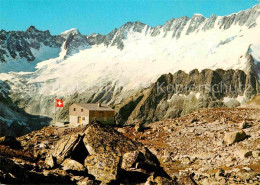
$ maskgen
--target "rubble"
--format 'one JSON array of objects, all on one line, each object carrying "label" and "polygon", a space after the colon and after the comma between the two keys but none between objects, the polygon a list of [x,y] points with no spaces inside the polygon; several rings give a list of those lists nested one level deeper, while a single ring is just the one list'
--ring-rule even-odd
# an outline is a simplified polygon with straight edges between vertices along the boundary
[{"label": "rubble", "polygon": [[[179,182],[188,184],[192,184],[193,180],[198,184],[255,184],[260,182],[260,159],[259,155],[260,141],[260,122],[258,121],[260,117],[260,110],[248,108],[216,108],[212,109],[201,109],[196,112],[183,116],[179,118],[156,122],[148,125],[152,128],[143,131],[145,132],[139,132],[134,135],[135,131],[133,128],[126,128],[125,135],[130,138],[143,143],[146,147],[156,155],[165,171],[172,177],[176,176]],[[246,171],[242,169],[251,168],[251,171]],[[195,174],[192,178],[189,176]],[[146,138],[143,140],[139,138]]]},{"label": "rubble", "polygon": [[[260,110],[244,108],[219,108],[217,109],[201,109],[196,112],[178,118],[155,122],[148,125],[143,125],[145,129],[141,132],[136,132],[135,128],[130,126],[115,128],[95,122],[85,127],[66,128],[62,127],[45,127],[41,130],[32,132],[16,139],[21,143],[22,149],[17,150],[4,145],[0,145],[0,175],[1,182],[14,182],[19,183],[18,179],[24,179],[20,182],[28,182],[27,177],[22,177],[15,173],[11,173],[7,164],[1,157],[5,156],[9,160],[8,165],[12,167],[11,163],[20,164],[14,168],[25,169],[34,179],[35,172],[43,184],[58,179],[62,182],[81,184],[130,184],[194,184],[256,184],[260,182],[260,133]],[[240,127],[244,121],[251,126]],[[43,177],[50,177],[49,180]]]}]

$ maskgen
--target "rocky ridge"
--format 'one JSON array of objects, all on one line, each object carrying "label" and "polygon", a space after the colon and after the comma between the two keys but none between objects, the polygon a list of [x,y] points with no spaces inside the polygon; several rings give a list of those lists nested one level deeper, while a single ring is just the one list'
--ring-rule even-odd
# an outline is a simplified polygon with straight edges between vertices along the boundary
[{"label": "rocky ridge", "polygon": [[[0,61],[3,62],[19,58],[24,58],[30,62],[35,60],[35,57],[31,49],[35,49],[39,50],[42,45],[54,48],[60,48],[65,45],[65,49],[71,45],[71,41],[73,40],[73,45],[71,49],[76,51],[68,51],[68,54],[74,53],[93,45],[98,45],[103,44],[106,46],[116,46],[117,48],[122,50],[124,47],[124,41],[130,32],[143,33],[147,36],[155,37],[159,36],[179,39],[183,35],[188,35],[195,32],[206,31],[213,29],[215,26],[219,29],[227,30],[232,26],[237,25],[241,27],[245,26],[249,28],[256,26],[256,21],[260,14],[260,5],[256,5],[250,9],[226,16],[217,16],[213,14],[210,18],[206,18],[202,15],[198,14],[193,15],[193,17],[189,18],[185,16],[175,19],[174,18],[168,21],[163,25],[153,27],[137,21],[135,22],[128,22],[120,27],[119,29],[116,28],[106,35],[94,34],[83,36],[78,30],[72,29],[66,32],[66,34],[62,33],[59,35],[51,35],[49,31],[41,31],[32,26],[29,27],[25,32],[21,31],[9,31],[1,30],[0,35],[0,50],[1,56]],[[188,25],[187,29],[184,28]]]},{"label": "rocky ridge", "polygon": [[[239,13],[226,16],[217,16],[213,14],[210,18],[206,18],[202,15],[198,14],[193,15],[193,17],[189,18],[186,16],[175,19],[174,18],[166,22],[164,25],[160,26],[152,27],[138,21],[134,22],[128,22],[118,29],[112,30],[109,34],[105,35],[95,34],[87,37],[92,44],[99,44],[103,43],[108,46],[117,46],[121,51],[124,47],[124,41],[127,37],[127,33],[131,32],[139,32],[139,33],[143,32],[147,35],[154,37],[161,35],[164,37],[170,36],[172,38],[176,38],[176,39],[180,38],[182,34],[184,35],[188,35],[194,32],[206,31],[214,28],[215,25],[220,29],[228,30],[232,25],[246,26],[250,28],[254,27],[257,19],[260,14],[260,5],[256,5],[251,9],[239,12]],[[187,24],[188,26],[187,30],[184,29]]]},{"label": "rocky ridge", "polygon": [[57,48],[61,47],[63,40],[61,37],[57,36],[52,36],[48,30],[44,31],[37,30],[34,26],[30,26],[25,32],[21,31],[12,31],[8,32],[4,30],[0,30],[0,54],[1,52],[0,58],[1,62],[8,62],[9,60],[13,60],[19,58],[24,58],[29,62],[31,62],[35,60],[35,56],[33,54],[32,49],[40,50],[39,49],[43,46],[42,45],[51,47],[52,48]]},{"label": "rocky ridge", "polygon": [[[196,69],[187,74],[183,71],[179,71],[174,74],[168,74],[162,75],[152,87],[142,91],[127,99],[118,108],[117,120],[119,124],[131,124],[140,122],[143,123],[152,122],[165,119],[178,117],[202,108],[223,107],[235,107],[240,105],[244,102],[236,98],[240,96],[244,98],[243,101],[246,102],[259,93],[259,85],[257,77],[252,73],[247,74],[243,71],[239,70],[228,70],[226,71],[221,69],[215,70],[207,69],[200,72]],[[225,99],[229,96],[228,100]]]}]

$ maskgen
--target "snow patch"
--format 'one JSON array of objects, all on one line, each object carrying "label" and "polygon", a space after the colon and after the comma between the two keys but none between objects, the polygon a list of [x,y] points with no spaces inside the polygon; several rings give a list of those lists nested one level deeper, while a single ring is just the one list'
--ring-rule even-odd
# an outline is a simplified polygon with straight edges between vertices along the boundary
[{"label": "snow patch", "polygon": [[[0,74],[3,73],[7,73],[10,71],[14,72],[27,71],[31,71],[29,72],[35,71],[35,66],[36,68],[37,63],[51,58],[55,58],[60,55],[59,54],[61,49],[59,48],[54,48],[46,46],[42,44],[39,50],[31,48],[31,52],[32,52],[36,59],[34,61],[28,62],[25,58],[9,59],[10,60],[5,63],[1,63],[0,61]],[[17,55],[18,56],[19,56],[18,52]]]},{"label": "snow patch", "polygon": [[232,101],[236,100],[237,101],[241,104],[245,103],[246,99],[245,95],[241,96],[239,94],[236,98],[224,97],[223,101],[225,104]]},{"label": "snow patch", "polygon": [[241,104],[245,103],[246,98],[244,94],[243,96],[238,95],[236,99],[239,103],[240,101],[240,105]]}]

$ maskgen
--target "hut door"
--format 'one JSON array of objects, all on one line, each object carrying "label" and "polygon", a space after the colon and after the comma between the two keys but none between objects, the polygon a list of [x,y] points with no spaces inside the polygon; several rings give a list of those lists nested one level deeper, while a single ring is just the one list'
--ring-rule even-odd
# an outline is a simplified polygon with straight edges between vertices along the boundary
[{"label": "hut door", "polygon": [[78,117],[78,123],[82,124],[80,123],[82,123],[82,118],[80,117]]}]

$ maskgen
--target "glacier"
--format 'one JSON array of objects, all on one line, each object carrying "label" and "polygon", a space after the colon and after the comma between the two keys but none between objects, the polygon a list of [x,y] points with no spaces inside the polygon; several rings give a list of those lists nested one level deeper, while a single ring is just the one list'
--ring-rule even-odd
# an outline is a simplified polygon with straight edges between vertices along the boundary
[{"label": "glacier", "polygon": [[[260,5],[256,5],[250,9],[226,16],[219,16],[213,15],[208,18],[196,13],[192,18],[184,17],[167,21],[163,26],[151,27],[150,26],[139,22],[127,23],[120,28],[112,31],[107,35],[94,34],[87,36],[82,35],[77,29],[72,29],[64,32],[59,36],[58,41],[62,40],[59,49],[53,48],[47,61],[42,57],[46,54],[39,55],[35,54],[36,61],[30,62],[35,68],[26,72],[13,69],[1,71],[0,79],[9,83],[13,92],[18,93],[24,86],[33,86],[38,88],[31,91],[27,91],[19,98],[38,97],[66,97],[78,93],[86,92],[91,96],[107,87],[116,99],[108,98],[105,103],[119,103],[126,98],[141,89],[149,87],[153,83],[163,74],[174,73],[181,70],[187,73],[194,69],[198,69],[200,71],[204,69],[222,69],[226,70],[231,69],[239,69],[247,72],[250,71],[253,65],[260,78],[260,39],[259,35],[260,31]],[[248,59],[248,53],[254,58],[254,65]],[[13,65],[12,59],[1,65]],[[23,61],[20,65],[25,65]]]}]

